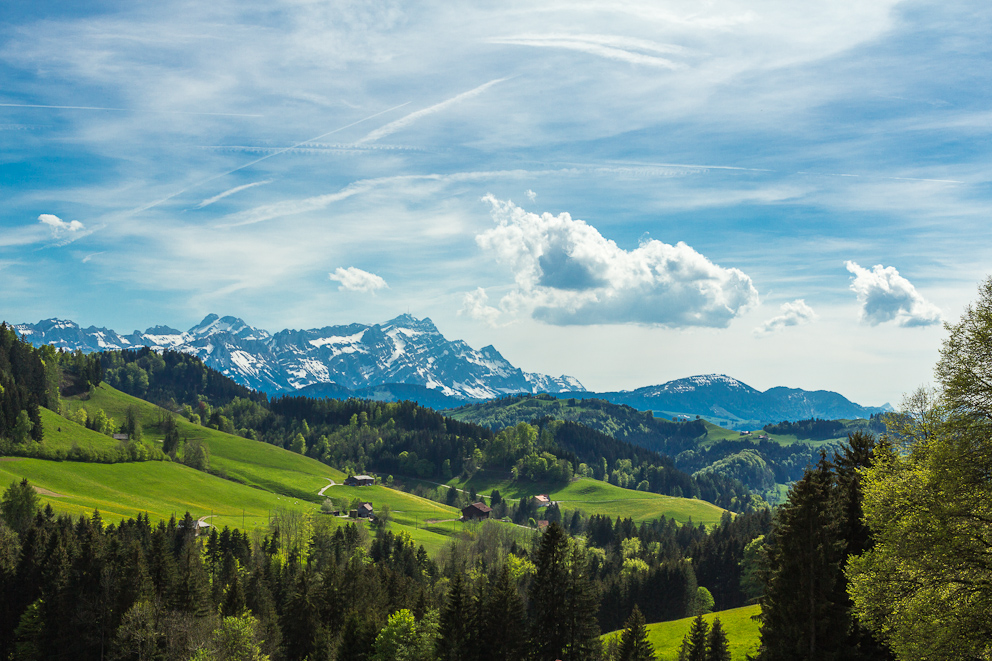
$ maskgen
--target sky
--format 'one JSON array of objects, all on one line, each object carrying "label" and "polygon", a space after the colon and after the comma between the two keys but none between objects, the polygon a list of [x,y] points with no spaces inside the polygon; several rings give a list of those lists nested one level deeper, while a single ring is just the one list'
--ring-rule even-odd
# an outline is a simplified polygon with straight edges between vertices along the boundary
[{"label": "sky", "polygon": [[648,2],[338,2],[307,0],[243,0],[71,3],[15,0],[0,4],[0,319],[17,324],[55,317],[126,332],[161,324],[187,330],[209,313],[232,315],[269,331],[385,321],[403,313],[431,318],[444,335],[478,348],[490,344],[524,371],[574,375],[591,391],[631,389],[696,374],[725,373],[761,390],[776,386],[836,391],[864,405],[890,404],[931,381],[946,323],[957,320],[991,270],[992,112],[992,6],[979,2],[653,0]]}]

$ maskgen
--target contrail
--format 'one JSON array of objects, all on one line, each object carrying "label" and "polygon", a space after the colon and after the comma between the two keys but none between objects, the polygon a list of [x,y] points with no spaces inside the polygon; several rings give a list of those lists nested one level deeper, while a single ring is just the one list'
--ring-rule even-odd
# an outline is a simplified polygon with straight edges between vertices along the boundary
[{"label": "contrail", "polygon": [[266,184],[271,183],[271,179],[268,180],[256,182],[243,185],[224,191],[219,194],[204,200],[193,208],[199,209],[214,203],[228,196],[250,188]]},{"label": "contrail", "polygon": [[109,111],[143,113],[172,114],[187,115],[210,116],[247,117],[264,117],[264,115],[256,114],[201,112],[166,110],[148,109],[135,109],[103,107],[73,106],[29,104],[0,103],[0,107],[25,108],[59,109],[80,110]]},{"label": "contrail", "polygon": [[267,159],[297,148],[302,145],[318,140],[330,135],[334,134],[407,105],[411,102],[406,102],[343,126],[324,133],[320,135],[297,143],[291,146],[266,155],[230,170],[213,176],[184,188],[161,199],[144,206],[134,209],[130,213],[137,213],[147,210],[167,201],[187,191],[236,172],[256,164]]},{"label": "contrail", "polygon": [[435,113],[463,100],[478,95],[494,85],[509,79],[507,78],[500,78],[488,82],[473,89],[429,107],[419,110],[378,128],[356,142],[358,144],[373,141],[391,134],[412,123],[423,116]]}]

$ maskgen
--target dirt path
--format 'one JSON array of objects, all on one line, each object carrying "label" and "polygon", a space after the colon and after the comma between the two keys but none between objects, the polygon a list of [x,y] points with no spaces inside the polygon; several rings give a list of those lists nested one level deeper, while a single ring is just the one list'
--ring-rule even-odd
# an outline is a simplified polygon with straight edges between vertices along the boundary
[{"label": "dirt path", "polygon": [[23,459],[20,457],[0,457],[0,462],[7,462],[20,461]]},{"label": "dirt path", "polygon": [[62,494],[60,494],[42,487],[34,486],[35,491],[41,495],[52,497],[66,497]]},{"label": "dirt path", "polygon": [[336,484],[334,481],[329,478],[325,478],[329,480],[329,484],[322,488],[318,493],[319,496],[324,496],[326,490],[332,486],[335,486]]}]

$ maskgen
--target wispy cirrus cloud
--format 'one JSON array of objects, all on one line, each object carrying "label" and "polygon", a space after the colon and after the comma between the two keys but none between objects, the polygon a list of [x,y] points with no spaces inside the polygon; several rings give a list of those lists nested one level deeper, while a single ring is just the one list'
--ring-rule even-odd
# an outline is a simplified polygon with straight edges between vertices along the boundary
[{"label": "wispy cirrus cloud", "polygon": [[915,327],[935,325],[942,321],[941,310],[923,298],[909,280],[900,275],[895,267],[879,265],[873,266],[871,270],[864,268],[852,261],[846,261],[846,269],[855,276],[849,288],[856,293],[860,307],[861,320],[869,325],[873,326],[892,321],[903,327]]}]

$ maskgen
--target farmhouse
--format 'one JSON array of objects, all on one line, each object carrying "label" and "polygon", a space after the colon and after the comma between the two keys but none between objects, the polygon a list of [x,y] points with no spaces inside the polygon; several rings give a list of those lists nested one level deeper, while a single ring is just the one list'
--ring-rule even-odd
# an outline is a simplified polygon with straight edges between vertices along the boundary
[{"label": "farmhouse", "polygon": [[355,512],[356,518],[366,518],[370,519],[374,518],[374,511],[372,503],[368,502],[361,502]]},{"label": "farmhouse", "polygon": [[551,503],[550,496],[547,494],[540,494],[535,497],[536,504],[538,508],[543,508],[548,507]]},{"label": "farmhouse", "polygon": [[347,477],[344,482],[345,486],[365,486],[372,485],[376,482],[374,476],[364,475],[356,475]]},{"label": "farmhouse", "polygon": [[492,510],[488,506],[481,502],[476,502],[462,509],[462,520],[468,521],[471,520],[485,519],[489,518]]}]

